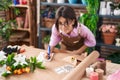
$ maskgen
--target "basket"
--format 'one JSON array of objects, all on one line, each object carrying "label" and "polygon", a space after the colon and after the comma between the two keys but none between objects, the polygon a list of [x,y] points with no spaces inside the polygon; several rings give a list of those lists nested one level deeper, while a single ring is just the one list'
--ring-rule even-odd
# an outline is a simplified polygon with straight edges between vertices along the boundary
[{"label": "basket", "polygon": [[42,25],[48,28],[52,28],[53,24],[55,23],[55,19],[45,18],[44,18],[42,22],[43,22]]}]

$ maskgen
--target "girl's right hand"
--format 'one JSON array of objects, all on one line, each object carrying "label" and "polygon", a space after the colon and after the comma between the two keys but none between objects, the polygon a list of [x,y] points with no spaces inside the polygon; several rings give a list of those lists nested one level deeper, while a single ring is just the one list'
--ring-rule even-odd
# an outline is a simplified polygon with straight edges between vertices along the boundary
[{"label": "girl's right hand", "polygon": [[49,58],[49,56],[47,52],[44,53],[44,57],[47,61]]}]

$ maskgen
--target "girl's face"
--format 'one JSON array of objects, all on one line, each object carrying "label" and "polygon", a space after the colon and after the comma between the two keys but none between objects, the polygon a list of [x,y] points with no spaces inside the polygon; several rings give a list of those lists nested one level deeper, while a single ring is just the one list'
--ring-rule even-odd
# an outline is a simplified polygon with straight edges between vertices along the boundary
[{"label": "girl's face", "polygon": [[74,20],[69,20],[68,23],[64,17],[60,17],[58,21],[59,30],[63,32],[63,33],[70,34],[73,29],[73,26],[72,25],[74,24]]}]

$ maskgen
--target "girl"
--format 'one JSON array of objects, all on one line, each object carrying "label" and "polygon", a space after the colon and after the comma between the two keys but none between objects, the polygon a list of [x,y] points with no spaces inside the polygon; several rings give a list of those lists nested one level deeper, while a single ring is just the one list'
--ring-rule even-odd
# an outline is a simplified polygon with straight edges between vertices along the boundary
[{"label": "girl", "polygon": [[[78,23],[77,19],[76,18],[75,12],[74,11],[71,7],[67,6],[62,6],[59,8],[58,9],[56,13],[56,21],[52,28],[52,32],[49,45],[50,45],[51,49],[51,52],[62,52],[74,54],[79,54],[83,53],[86,49],[86,48],[90,47],[94,47],[96,45],[96,41],[94,36],[92,32],[85,26],[82,24]],[[55,47],[60,41],[61,47],[60,49],[56,49]]]}]

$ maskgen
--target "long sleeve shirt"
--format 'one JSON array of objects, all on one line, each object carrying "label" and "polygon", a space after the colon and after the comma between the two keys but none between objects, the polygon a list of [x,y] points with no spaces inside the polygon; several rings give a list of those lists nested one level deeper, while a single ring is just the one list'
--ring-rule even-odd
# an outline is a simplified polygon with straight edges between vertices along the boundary
[{"label": "long sleeve shirt", "polygon": [[[72,32],[68,35],[69,34],[62,33],[63,35],[71,37],[74,37],[79,35],[84,38],[84,44],[89,47],[94,47],[96,44],[95,36],[93,34],[85,25],[81,24],[80,25],[78,24],[79,25],[75,28],[73,28]],[[60,42],[62,38],[61,39],[60,32],[62,31],[58,31],[56,27],[54,26],[56,25],[53,25],[52,30],[50,41],[49,45],[51,46],[55,46]]]}]

